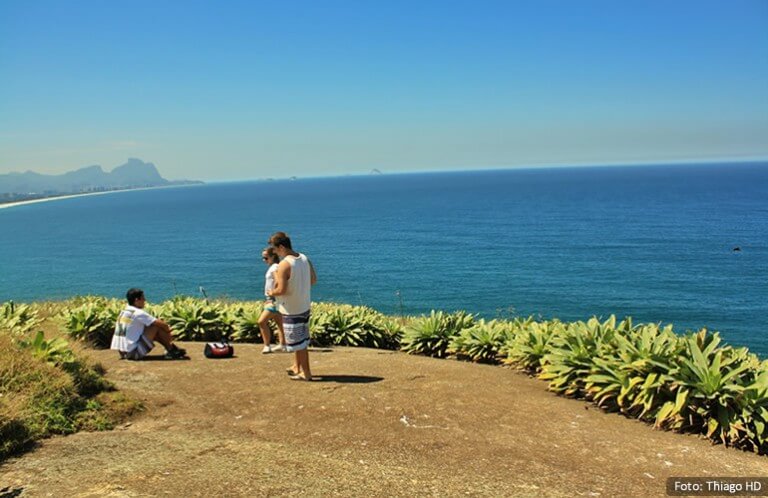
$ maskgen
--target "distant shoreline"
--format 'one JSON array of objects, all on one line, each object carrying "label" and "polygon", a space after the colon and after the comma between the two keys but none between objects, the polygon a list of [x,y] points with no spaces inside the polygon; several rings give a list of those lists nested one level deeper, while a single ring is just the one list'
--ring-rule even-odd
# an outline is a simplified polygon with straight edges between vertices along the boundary
[{"label": "distant shoreline", "polygon": [[195,184],[175,185],[166,185],[150,187],[131,188],[94,192],[86,192],[74,194],[67,194],[43,197],[32,199],[18,201],[0,202],[0,209],[9,208],[30,204],[66,199],[89,196],[118,193],[123,192],[157,189],[195,185],[199,185],[196,182]]}]

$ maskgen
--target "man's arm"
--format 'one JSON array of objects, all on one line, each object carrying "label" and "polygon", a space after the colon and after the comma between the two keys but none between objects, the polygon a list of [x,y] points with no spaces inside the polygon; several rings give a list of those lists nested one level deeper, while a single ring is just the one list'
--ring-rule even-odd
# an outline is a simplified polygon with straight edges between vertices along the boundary
[{"label": "man's arm", "polygon": [[311,278],[310,281],[311,285],[315,285],[317,281],[317,276],[314,267],[311,262],[311,261],[308,260],[309,265],[310,269],[310,274]]},{"label": "man's arm", "polygon": [[290,264],[284,260],[279,263],[277,271],[276,270],[275,287],[267,293],[270,296],[276,296],[285,294],[287,291],[288,283],[289,277],[290,279],[291,268]]}]

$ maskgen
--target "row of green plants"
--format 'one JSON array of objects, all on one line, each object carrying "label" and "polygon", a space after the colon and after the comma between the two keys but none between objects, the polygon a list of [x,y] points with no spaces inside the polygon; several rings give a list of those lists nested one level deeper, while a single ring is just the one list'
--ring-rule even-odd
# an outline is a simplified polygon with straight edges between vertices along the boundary
[{"label": "row of green plants", "polygon": [[134,411],[140,409],[140,404],[115,391],[114,386],[105,379],[103,366],[91,363],[72,349],[68,341],[60,337],[46,338],[44,332],[36,329],[43,321],[33,306],[4,303],[0,311],[0,461],[30,446],[37,440],[55,434],[68,434],[81,430],[100,430],[109,429]]},{"label": "row of green plants", "polygon": [[[161,303],[147,306],[145,311],[168,322],[176,339],[184,341],[213,341],[225,338],[239,342],[262,342],[258,322],[264,306],[259,302],[237,302],[211,301],[181,296]],[[310,324],[315,345],[320,346],[340,345],[390,349],[397,349],[403,330],[401,322],[366,307],[320,303],[314,306]],[[62,323],[69,336],[97,348],[109,347],[119,312],[126,306],[124,301],[96,296],[86,296],[73,299],[73,306],[64,310],[61,314]],[[276,326],[271,321],[270,326],[274,330]]]},{"label": "row of green plants", "polygon": [[[535,320],[531,317],[506,320],[485,320],[463,311],[449,313],[436,310],[425,316],[392,318],[366,307],[326,303],[314,304],[310,326],[314,344],[318,346],[338,345],[393,349],[439,358],[452,357],[477,362],[509,365],[547,382],[549,390],[565,396],[585,399],[610,412],[616,412],[651,423],[658,428],[703,434],[713,441],[763,454],[768,453],[768,364],[744,348],[735,348],[723,343],[719,335],[705,330],[677,335],[670,325],[634,324],[630,318],[619,321],[614,316],[602,321],[596,318],[583,321]],[[147,310],[170,323],[176,337],[182,340],[212,340],[226,335],[237,341],[260,341],[257,321],[262,309],[260,303],[231,303],[178,297]],[[121,303],[100,298],[81,298],[77,306],[64,314],[70,336],[103,346],[108,344]]]}]

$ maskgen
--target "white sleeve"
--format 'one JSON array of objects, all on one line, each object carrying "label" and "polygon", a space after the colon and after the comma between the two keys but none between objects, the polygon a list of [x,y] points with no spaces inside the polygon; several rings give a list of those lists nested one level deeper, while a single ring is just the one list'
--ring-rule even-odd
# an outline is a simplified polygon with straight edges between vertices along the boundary
[{"label": "white sleeve", "polygon": [[138,310],[140,311],[133,318],[138,321],[145,326],[151,325],[156,319],[156,318],[142,310]]}]

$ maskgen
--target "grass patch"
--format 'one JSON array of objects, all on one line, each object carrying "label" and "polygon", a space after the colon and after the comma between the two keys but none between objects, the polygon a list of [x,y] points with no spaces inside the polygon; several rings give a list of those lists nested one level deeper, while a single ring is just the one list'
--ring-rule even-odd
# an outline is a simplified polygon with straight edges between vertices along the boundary
[{"label": "grass patch", "polygon": [[[103,377],[105,371],[100,365],[91,363],[68,348],[66,343],[50,341],[21,341],[0,329],[0,461],[31,446],[37,440],[56,434],[69,434],[81,430],[103,430],[110,429],[140,408],[140,404],[115,391],[114,386]],[[55,347],[55,354],[50,354],[54,349],[48,348],[52,343]]]}]

